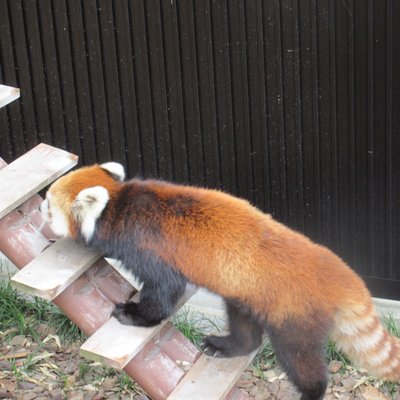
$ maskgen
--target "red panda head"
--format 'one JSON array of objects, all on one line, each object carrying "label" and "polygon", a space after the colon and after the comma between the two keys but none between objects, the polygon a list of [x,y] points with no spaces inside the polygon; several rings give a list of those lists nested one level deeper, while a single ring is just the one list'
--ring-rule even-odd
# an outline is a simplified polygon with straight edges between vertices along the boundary
[{"label": "red panda head", "polygon": [[70,236],[76,238],[81,233],[88,240],[92,237],[97,219],[101,214],[113,193],[125,178],[125,173],[123,165],[113,162],[81,168],[62,177],[52,184],[47,192],[46,197],[41,206],[41,211],[54,233],[60,236]]}]

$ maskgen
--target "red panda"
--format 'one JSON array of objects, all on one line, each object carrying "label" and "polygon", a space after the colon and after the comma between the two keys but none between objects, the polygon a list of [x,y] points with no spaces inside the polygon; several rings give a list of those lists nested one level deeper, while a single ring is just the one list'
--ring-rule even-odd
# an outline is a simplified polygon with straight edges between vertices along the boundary
[{"label": "red panda", "polygon": [[227,336],[207,336],[202,345],[207,354],[222,357],[231,357],[248,353],[260,346],[264,332],[268,334],[278,359],[292,381],[301,392],[303,400],[323,399],[327,384],[327,369],[325,361],[325,344],[329,336],[355,362],[378,376],[394,382],[400,382],[400,340],[390,336],[382,326],[373,306],[369,292],[360,277],[327,248],[314,243],[303,235],[288,228],[243,200],[219,191],[173,184],[161,181],[133,179],[124,183],[125,175],[122,165],[112,162],[79,169],[62,177],[51,186],[42,205],[42,209],[55,233],[68,236],[102,250],[106,255],[118,259],[144,283],[139,303],[128,302],[116,305],[113,315],[123,324],[151,326],[170,316],[187,283],[190,282],[221,295],[226,301],[230,332]]}]

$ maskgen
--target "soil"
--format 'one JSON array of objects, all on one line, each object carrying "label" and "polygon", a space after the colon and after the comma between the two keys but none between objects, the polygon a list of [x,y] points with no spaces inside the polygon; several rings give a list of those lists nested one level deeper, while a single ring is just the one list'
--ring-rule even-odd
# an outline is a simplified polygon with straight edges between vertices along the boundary
[{"label": "soil", "polygon": [[[47,326],[41,326],[42,336],[36,340],[29,336],[17,335],[13,331],[0,332],[0,399],[35,400],[82,400],[120,399],[125,400],[144,400],[149,399],[136,384],[123,375],[98,363],[93,363],[78,356],[80,343],[62,344],[57,336],[51,333]],[[369,377],[363,372],[350,367],[344,367],[340,361],[334,361],[329,364],[330,382],[325,399],[330,400],[338,399],[375,400],[400,400],[399,385],[389,385]],[[279,367],[273,368],[261,365],[257,369],[249,368],[241,376],[238,385],[252,400],[296,400],[300,397]]]}]

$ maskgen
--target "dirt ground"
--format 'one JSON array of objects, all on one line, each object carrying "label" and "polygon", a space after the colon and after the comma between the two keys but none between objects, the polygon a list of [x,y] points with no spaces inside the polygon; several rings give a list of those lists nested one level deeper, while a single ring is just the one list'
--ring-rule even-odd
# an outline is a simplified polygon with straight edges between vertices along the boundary
[{"label": "dirt ground", "polygon": [[[13,337],[12,332],[0,332],[0,399],[35,400],[51,399],[56,400],[99,400],[103,399],[142,400],[148,399],[144,392],[127,377],[97,363],[92,363],[79,356],[79,343],[62,345],[56,335],[50,333],[47,327],[43,325],[41,338],[35,340],[28,336],[17,335]],[[369,377],[362,372],[350,367],[345,368],[341,362],[335,360],[329,365],[330,373],[330,381],[325,400],[343,399],[371,400],[400,399],[398,385],[388,385]],[[257,400],[298,400],[299,396],[279,367],[271,368],[262,365],[257,368],[249,368],[242,375],[237,385],[252,399]]]}]

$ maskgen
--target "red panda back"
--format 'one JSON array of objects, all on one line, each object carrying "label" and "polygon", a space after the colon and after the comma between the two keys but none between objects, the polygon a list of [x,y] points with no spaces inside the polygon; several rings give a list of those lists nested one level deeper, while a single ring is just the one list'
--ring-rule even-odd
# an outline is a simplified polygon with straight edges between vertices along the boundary
[{"label": "red panda back", "polygon": [[[369,292],[361,278],[331,251],[314,243],[303,235],[290,229],[257,210],[245,201],[231,197],[219,192],[202,192],[195,188],[194,198],[206,196],[207,201],[201,205],[203,214],[219,212],[214,217],[220,230],[212,231],[213,224],[204,225],[203,237],[198,235],[201,229],[191,233],[192,226],[179,226],[180,233],[185,239],[185,252],[180,255],[176,248],[170,257],[191,280],[214,291],[227,298],[238,298],[245,304],[250,304],[256,315],[277,326],[293,318],[303,318],[304,322],[317,312],[324,317],[332,327],[331,337],[344,352],[358,365],[381,377],[394,381],[400,381],[400,341],[384,330],[374,310]],[[189,194],[192,189],[186,188]],[[206,265],[204,259],[206,253]]]},{"label": "red panda back", "polygon": [[[135,221],[130,221],[128,215],[133,216],[132,207],[140,207],[140,226],[134,238],[136,248],[155,256],[158,265],[160,260],[190,281],[217,293],[227,299],[236,317],[246,315],[251,328],[258,328],[266,322],[278,348],[292,375],[292,379],[304,393],[310,393],[309,398],[320,399],[326,383],[323,353],[314,352],[317,341],[321,350],[328,333],[352,359],[372,372],[395,381],[399,381],[399,341],[391,337],[382,327],[374,312],[369,293],[361,279],[338,257],[322,246],[317,245],[307,238],[274,220],[245,201],[218,191],[175,185],[157,181],[133,181],[126,183],[115,182],[109,174],[95,166],[79,170],[68,175],[51,187],[59,196],[51,201],[70,219],[70,235],[76,238],[79,227],[70,210],[73,200],[82,189],[99,185],[106,189],[109,197],[105,214],[99,220],[97,235],[105,234],[107,242],[115,241],[114,230],[123,229],[125,238],[134,230]],[[122,192],[132,197],[125,218],[121,218],[121,204],[126,205],[130,201],[117,201]],[[126,257],[131,256],[129,246],[125,246]],[[152,227],[157,237],[148,234]],[[297,357],[301,348],[304,358]],[[147,207],[148,201],[155,207]],[[302,362],[308,357],[307,365]]]}]

